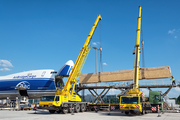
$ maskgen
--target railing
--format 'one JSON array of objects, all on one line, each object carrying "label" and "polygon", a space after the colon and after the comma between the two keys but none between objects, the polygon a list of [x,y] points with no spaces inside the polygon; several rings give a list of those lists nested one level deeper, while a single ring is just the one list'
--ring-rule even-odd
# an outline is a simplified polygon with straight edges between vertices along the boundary
[{"label": "railing", "polygon": [[[140,80],[139,85],[171,85],[172,84],[172,80],[168,79],[162,80],[157,79],[159,80]],[[102,85],[110,86],[117,85],[123,85],[121,86],[125,85],[129,85],[133,82],[131,81],[132,82],[128,81],[122,81],[118,82],[113,82],[101,83],[97,83],[101,86]],[[176,81],[176,85],[180,84],[180,79],[179,79],[174,80]]]}]

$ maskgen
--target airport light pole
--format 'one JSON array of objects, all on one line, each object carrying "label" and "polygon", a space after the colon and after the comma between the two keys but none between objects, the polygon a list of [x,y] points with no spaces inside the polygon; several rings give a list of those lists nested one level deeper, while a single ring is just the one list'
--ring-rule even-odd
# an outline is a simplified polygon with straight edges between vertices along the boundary
[{"label": "airport light pole", "polygon": [[[95,53],[96,56],[95,58],[96,60],[95,59],[96,63],[95,61],[96,69],[95,67],[96,73],[97,75],[97,50],[101,50],[96,47],[92,47],[94,50],[95,48],[96,54]],[[97,87],[97,82],[96,85]],[[97,88],[96,91],[97,93]]]},{"label": "airport light pole", "polygon": [[95,66],[96,64],[96,68],[95,69],[97,74],[97,50],[101,50],[96,47],[91,47],[96,50],[96,54],[94,55],[96,55],[95,60],[96,58]]}]

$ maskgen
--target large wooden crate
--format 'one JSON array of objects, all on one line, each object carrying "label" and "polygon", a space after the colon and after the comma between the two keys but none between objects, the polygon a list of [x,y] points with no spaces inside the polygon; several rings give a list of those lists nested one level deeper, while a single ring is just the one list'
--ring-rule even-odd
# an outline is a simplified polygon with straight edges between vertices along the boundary
[{"label": "large wooden crate", "polygon": [[[133,72],[134,70],[132,69],[130,70],[125,70],[113,71],[107,72],[95,73],[81,74],[79,78],[79,83],[90,83],[105,82],[109,82],[124,81],[128,81],[133,80],[134,72]],[[171,76],[171,71],[169,66],[162,66],[164,67],[159,67],[145,68],[141,68],[139,74],[140,74],[139,77],[140,81],[142,79],[153,79],[170,78]]]}]

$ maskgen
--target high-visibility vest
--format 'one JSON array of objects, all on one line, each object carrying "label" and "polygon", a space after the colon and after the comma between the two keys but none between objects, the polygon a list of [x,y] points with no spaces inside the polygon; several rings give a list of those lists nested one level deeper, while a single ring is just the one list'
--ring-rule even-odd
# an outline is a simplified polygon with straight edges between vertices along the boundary
[{"label": "high-visibility vest", "polygon": [[173,79],[172,77],[172,81],[175,81],[174,77]]}]

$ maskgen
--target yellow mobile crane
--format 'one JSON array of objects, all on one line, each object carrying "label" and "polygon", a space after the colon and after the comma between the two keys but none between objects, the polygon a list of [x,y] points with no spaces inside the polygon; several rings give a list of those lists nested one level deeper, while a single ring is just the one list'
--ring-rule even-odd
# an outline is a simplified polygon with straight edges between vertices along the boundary
[{"label": "yellow mobile crane", "polygon": [[[98,16],[83,46],[78,56],[66,83],[64,87],[65,88],[57,88],[57,92],[55,92],[55,95],[50,96],[42,96],[39,104],[42,109],[45,109],[49,110],[50,113],[54,113],[56,110],[59,114],[61,111],[65,114],[69,111],[70,113],[72,109],[70,109],[73,105],[76,112],[82,111],[82,112],[86,110],[86,107],[87,103],[85,102],[81,102],[81,98],[76,94],[75,90],[75,86],[77,82],[86,59],[91,48],[90,45],[90,41],[96,28],[98,24],[99,20],[102,20],[101,16],[99,14]],[[55,79],[55,81],[59,81],[63,82],[61,76],[56,76]]]},{"label": "yellow mobile crane", "polygon": [[134,74],[133,83],[131,87],[127,93],[126,91],[126,95],[122,96],[120,96],[120,110],[124,112],[126,113],[124,114],[129,114],[129,112],[134,113],[141,113],[143,114],[149,110],[150,110],[150,103],[147,103],[145,102],[144,93],[143,91],[139,91],[139,73],[140,65],[139,67],[140,57],[140,35],[141,29],[140,31],[141,23],[141,6],[139,6],[139,15],[138,19],[137,36],[135,48],[135,55],[134,70]]}]

